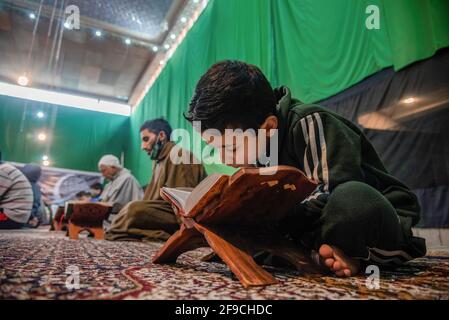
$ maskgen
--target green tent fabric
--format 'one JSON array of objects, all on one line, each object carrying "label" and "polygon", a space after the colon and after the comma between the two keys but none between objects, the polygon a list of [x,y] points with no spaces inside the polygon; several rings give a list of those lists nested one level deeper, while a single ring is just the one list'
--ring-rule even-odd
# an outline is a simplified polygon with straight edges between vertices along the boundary
[{"label": "green tent fabric", "polygon": [[[359,82],[368,76],[384,68],[393,66],[396,71],[416,61],[430,57],[440,48],[449,46],[449,1],[445,0],[224,0],[210,0],[206,8],[173,55],[145,97],[130,118],[67,108],[58,108],[51,154],[57,166],[83,170],[96,170],[96,160],[106,152],[118,155],[125,151],[125,165],[130,168],[142,184],[146,184],[151,174],[151,164],[147,156],[140,150],[139,127],[145,120],[162,116],[167,119],[174,128],[190,128],[182,116],[188,105],[199,77],[215,62],[225,59],[238,59],[260,66],[274,86],[285,85],[290,87],[294,96],[306,102],[315,102],[333,95]],[[37,161],[44,150],[29,137],[30,132],[19,128],[40,126],[27,117],[24,125],[22,121],[23,101],[2,97],[0,101],[0,137],[1,147],[7,159],[24,162]],[[379,29],[368,29],[365,22],[373,14],[367,9],[371,4],[379,9]],[[207,167],[208,171],[233,172],[230,168],[217,165]],[[183,141],[182,146],[190,147]],[[51,110],[55,107],[45,105]]]},{"label": "green tent fabric", "polygon": [[[260,66],[274,87],[283,83],[291,88],[294,96],[306,102],[315,102],[333,95],[351,86],[383,68],[391,66],[398,70],[418,60],[432,56],[438,49],[449,45],[449,0],[289,0],[210,0],[208,5],[167,64],[141,103],[131,116],[131,133],[125,158],[127,166],[133,169],[141,183],[145,183],[152,172],[148,159],[139,149],[138,127],[144,120],[163,116],[176,128],[191,128],[181,116],[187,107],[197,81],[210,65],[222,59],[238,59]],[[368,29],[365,24],[371,13],[366,8],[374,4],[379,10],[379,29]],[[207,166],[208,171],[233,171],[221,166]]]},{"label": "green tent fabric", "polygon": [[[42,156],[46,154],[50,158],[51,166],[71,169],[91,171],[98,171],[97,164],[102,155],[109,153],[120,157],[129,132],[129,117],[90,111],[3,96],[0,96],[0,148],[4,160],[26,163],[32,162],[42,164]],[[48,141],[40,142],[36,139],[39,132],[46,132]],[[40,120],[36,115],[41,110],[46,116]]]}]

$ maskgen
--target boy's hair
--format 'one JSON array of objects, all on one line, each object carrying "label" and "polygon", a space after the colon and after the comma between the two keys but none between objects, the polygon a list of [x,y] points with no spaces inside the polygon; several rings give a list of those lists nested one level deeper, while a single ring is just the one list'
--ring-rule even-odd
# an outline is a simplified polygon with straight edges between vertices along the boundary
[{"label": "boy's hair", "polygon": [[162,118],[157,118],[159,119],[148,120],[143,123],[140,128],[140,132],[141,132],[146,129],[151,132],[157,135],[158,135],[160,131],[163,131],[166,135],[168,140],[170,140],[170,136],[172,132],[172,129],[170,125],[166,120]]},{"label": "boy's hair", "polygon": [[99,190],[103,190],[103,185],[100,183],[99,182],[92,184],[90,187],[90,189]]},{"label": "boy's hair", "polygon": [[196,86],[194,94],[189,106],[189,110],[183,116],[190,122],[197,121],[201,121],[201,128],[203,131],[210,128],[217,129],[222,132],[227,128],[257,129],[269,115],[274,114],[276,106],[276,99],[272,87],[260,69],[253,65],[238,61],[225,60],[217,63],[210,67],[207,71],[200,79]]}]

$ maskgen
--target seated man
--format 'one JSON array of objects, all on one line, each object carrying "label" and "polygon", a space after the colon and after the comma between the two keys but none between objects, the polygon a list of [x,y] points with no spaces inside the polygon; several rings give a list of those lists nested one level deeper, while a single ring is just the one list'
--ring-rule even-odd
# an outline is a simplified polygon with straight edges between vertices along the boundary
[{"label": "seated man", "polygon": [[100,183],[99,182],[92,184],[90,187],[90,197],[91,195],[90,201],[92,202],[96,202],[100,200],[101,193],[103,192],[103,185]]},{"label": "seated man", "polygon": [[102,202],[108,202],[113,204],[112,212],[109,220],[111,221],[113,216],[120,211],[123,206],[132,201],[141,200],[143,196],[143,193],[137,181],[127,169],[122,167],[118,158],[113,155],[105,155],[100,160],[98,166],[104,178],[110,181],[104,189],[100,197]]},{"label": "seated man", "polygon": [[163,119],[148,120],[140,127],[141,147],[153,161],[152,177],[146,189],[143,201],[135,201],[124,207],[114,219],[110,228],[106,231],[105,239],[110,240],[167,240],[179,227],[179,223],[171,205],[164,201],[160,196],[160,188],[165,186],[168,187],[195,187],[206,175],[205,171],[202,165],[194,164],[175,164],[170,161],[170,152],[175,145],[170,139],[170,135],[172,130],[168,122]]},{"label": "seated man", "polygon": [[[357,126],[341,116],[323,107],[305,104],[292,98],[288,87],[273,88],[258,67],[237,61],[223,61],[212,66],[199,80],[186,117],[190,121],[200,121],[202,134],[206,129],[214,129],[223,134],[226,129],[266,129],[265,137],[272,136],[270,130],[278,130],[278,139],[270,146],[277,145],[277,164],[297,167],[318,183],[318,187],[306,200],[299,204],[291,214],[279,227],[285,234],[308,248],[316,259],[338,276],[351,276],[358,272],[361,262],[385,265],[395,265],[426,254],[425,239],[413,237],[411,228],[420,220],[420,208],[417,198],[409,188],[388,173],[373,146]],[[237,166],[260,165],[259,158],[272,148],[267,145],[251,151],[246,143],[227,142],[222,135],[205,142],[214,143],[228,164]],[[236,163],[236,159],[243,154],[247,163]],[[256,137],[257,141],[263,138]]]},{"label": "seated man", "polygon": [[41,192],[39,184],[38,186],[38,181],[40,178],[42,170],[40,166],[35,164],[27,164],[18,170],[20,170],[23,173],[30,183],[33,191],[33,204],[30,218],[26,226],[32,228],[37,228],[40,224],[42,220],[41,199]]},{"label": "seated man", "polygon": [[0,229],[17,229],[22,228],[23,225],[29,221],[33,205],[33,191],[29,181],[20,170],[9,164],[0,162]]}]

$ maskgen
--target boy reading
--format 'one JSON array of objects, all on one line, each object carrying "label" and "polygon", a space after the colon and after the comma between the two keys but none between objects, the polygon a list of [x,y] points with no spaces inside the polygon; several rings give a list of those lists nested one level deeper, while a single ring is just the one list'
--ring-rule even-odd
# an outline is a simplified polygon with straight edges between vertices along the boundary
[{"label": "boy reading", "polygon": [[[321,106],[303,103],[291,97],[290,90],[286,87],[273,88],[258,67],[238,61],[223,61],[212,66],[199,80],[185,117],[189,122],[200,121],[202,134],[209,129],[215,129],[222,134],[227,129],[265,129],[268,135],[274,129],[278,130],[278,163],[268,165],[288,165],[300,169],[312,180],[317,182],[318,186],[312,194],[295,208],[278,226],[283,233],[315,254],[316,260],[338,276],[352,276],[359,272],[362,263],[382,265],[397,265],[425,254],[426,248],[424,239],[413,237],[411,229],[420,219],[420,208],[417,198],[409,188],[388,173],[373,146],[357,126],[341,116]],[[210,139],[206,140],[217,147],[226,163],[235,166],[261,165],[256,160],[259,153],[267,151],[259,148],[249,151],[247,142],[238,144],[234,138],[229,146],[224,138]],[[244,153],[244,162],[234,161]],[[226,156],[230,151],[232,156]]]}]

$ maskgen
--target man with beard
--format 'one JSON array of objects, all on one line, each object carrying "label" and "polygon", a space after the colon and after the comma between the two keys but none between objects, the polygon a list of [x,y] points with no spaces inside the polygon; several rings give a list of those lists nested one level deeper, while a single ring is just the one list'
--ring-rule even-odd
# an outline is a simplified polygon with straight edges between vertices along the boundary
[{"label": "man with beard", "polygon": [[112,222],[111,227],[106,231],[105,239],[113,241],[122,240],[167,240],[179,227],[179,222],[170,204],[163,200],[160,195],[160,187],[187,187],[194,188],[206,175],[204,168],[201,164],[174,164],[170,159],[170,152],[176,144],[169,140],[172,130],[168,122],[163,119],[147,120],[140,128],[141,149],[147,153],[153,163],[152,177],[145,191],[143,201],[134,201],[125,206],[117,215]]}]

